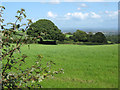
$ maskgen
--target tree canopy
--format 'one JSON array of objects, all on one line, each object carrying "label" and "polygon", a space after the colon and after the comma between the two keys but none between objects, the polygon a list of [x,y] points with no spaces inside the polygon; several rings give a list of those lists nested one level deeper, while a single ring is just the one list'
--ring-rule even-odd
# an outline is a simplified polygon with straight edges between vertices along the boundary
[{"label": "tree canopy", "polygon": [[27,34],[35,37],[40,36],[41,36],[45,39],[56,40],[62,40],[60,41],[64,40],[65,36],[66,35],[62,34],[61,30],[59,29],[58,28],[52,21],[45,19],[41,19],[37,21],[36,22],[31,24],[27,31]]},{"label": "tree canopy", "polygon": [[94,42],[101,43],[107,43],[107,40],[105,36],[102,32],[97,32],[94,36]]},{"label": "tree canopy", "polygon": [[77,31],[73,33],[73,40],[76,41],[83,41],[83,42],[87,40],[87,33],[83,31],[79,30],[77,30]]}]

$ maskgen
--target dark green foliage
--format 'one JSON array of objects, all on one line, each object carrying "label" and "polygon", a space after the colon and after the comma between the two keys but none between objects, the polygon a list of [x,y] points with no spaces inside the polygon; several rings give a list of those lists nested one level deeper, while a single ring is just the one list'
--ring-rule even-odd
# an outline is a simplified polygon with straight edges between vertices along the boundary
[{"label": "dark green foliage", "polygon": [[73,33],[69,32],[65,34],[72,35],[72,34]]},{"label": "dark green foliage", "polygon": [[36,21],[36,22],[31,24],[27,31],[27,34],[33,36],[34,37],[41,36],[45,39],[56,40],[60,40],[60,41],[64,40],[65,36],[66,35],[62,34],[61,29],[60,31],[56,25],[55,27],[55,25],[52,21],[44,19],[43,19]]},{"label": "dark green foliage", "polygon": [[83,31],[79,30],[77,30],[77,31],[73,33],[73,37],[72,38],[75,42],[79,41],[83,42],[87,41],[87,33]]},{"label": "dark green foliage", "polygon": [[88,42],[93,42],[94,40],[94,36],[92,32],[90,32],[87,34],[87,38]]},{"label": "dark green foliage", "polygon": [[[86,32],[79,30],[78,30],[72,34],[74,35],[72,36],[71,37],[70,35],[69,40],[66,36],[65,40],[69,41],[73,40],[75,43],[75,45],[77,41],[78,42],[84,42],[82,43],[77,43],[78,44],[84,44],[87,45],[85,44],[90,45],[95,45],[99,44],[97,45],[102,44],[107,44],[107,40],[105,36],[102,32],[98,32],[95,34],[94,34],[91,32],[90,32],[87,34]],[[67,43],[68,43],[68,42],[67,41]],[[71,43],[71,42],[70,41],[70,43]],[[73,44],[74,44],[74,43],[73,42]]]},{"label": "dark green foliage", "polygon": [[105,43],[106,45],[107,41],[107,40],[105,36],[102,32],[98,32],[94,35],[93,39],[94,38],[93,42],[101,43]]},{"label": "dark green foliage", "polygon": [[120,43],[120,35],[118,35],[118,43]]},{"label": "dark green foliage", "polygon": [[67,41],[71,41],[71,37],[70,39],[71,35],[70,37],[65,37],[66,42]]},{"label": "dark green foliage", "polygon": [[111,42],[109,43],[120,43],[120,35],[106,35],[107,40]]},{"label": "dark green foliage", "polygon": [[37,43],[41,44],[52,45],[57,45],[56,41],[41,41]]}]

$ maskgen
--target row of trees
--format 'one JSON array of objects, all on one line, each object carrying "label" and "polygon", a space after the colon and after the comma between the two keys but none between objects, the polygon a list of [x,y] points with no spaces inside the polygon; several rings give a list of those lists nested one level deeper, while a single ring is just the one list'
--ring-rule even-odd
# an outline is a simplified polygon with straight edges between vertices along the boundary
[{"label": "row of trees", "polygon": [[114,43],[120,43],[120,33],[119,35],[115,34],[117,35],[107,35],[106,37],[109,42]]},{"label": "row of trees", "polygon": [[62,41],[66,40],[70,39],[68,40],[73,40],[75,42],[92,42],[103,43],[107,43],[107,40],[105,36],[102,32],[97,32],[95,35],[91,32],[87,34],[86,32],[79,30],[78,30],[72,34],[73,33],[67,33],[71,35],[73,35],[68,38],[64,36],[66,35],[62,33],[60,29],[58,29],[58,28],[52,21],[45,19],[41,19],[37,21],[36,22],[31,24],[27,31],[27,34],[33,37],[41,37],[42,39],[53,40],[57,40]]},{"label": "row of trees", "polygon": [[107,40],[105,36],[102,32],[98,32],[94,34],[91,32],[90,32],[87,34],[86,32],[79,30],[78,30],[72,34],[74,35],[72,36],[68,37],[76,42],[79,42],[77,41],[82,42],[91,42],[95,43],[93,42],[100,43],[105,43],[103,44],[107,43]]}]

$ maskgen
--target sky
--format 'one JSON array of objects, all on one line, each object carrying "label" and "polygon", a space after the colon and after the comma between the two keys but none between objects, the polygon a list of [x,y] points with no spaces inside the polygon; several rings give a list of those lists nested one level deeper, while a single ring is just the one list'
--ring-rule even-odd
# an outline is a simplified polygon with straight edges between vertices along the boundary
[{"label": "sky", "polygon": [[[73,32],[77,30],[78,29],[85,31],[117,31],[118,29],[118,0],[89,0],[89,3],[88,0],[68,0],[64,0],[61,2],[58,0],[51,1],[45,0],[44,1],[40,0],[18,0],[5,0],[0,4],[6,7],[6,11],[5,9],[3,18],[5,19],[5,22],[3,23],[14,22],[16,18],[14,16],[18,15],[16,14],[17,10],[24,8],[26,11],[27,18],[32,19],[33,23],[34,22],[40,19],[48,19],[52,21],[57,27],[63,31],[61,32]],[[25,21],[26,20],[23,20],[23,24]]]}]

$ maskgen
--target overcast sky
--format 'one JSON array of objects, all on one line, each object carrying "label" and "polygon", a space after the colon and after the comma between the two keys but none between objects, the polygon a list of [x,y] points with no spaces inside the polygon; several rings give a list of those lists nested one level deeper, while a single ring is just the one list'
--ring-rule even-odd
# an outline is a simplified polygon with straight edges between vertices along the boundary
[{"label": "overcast sky", "polygon": [[[27,0],[16,0],[18,2],[15,2],[15,0],[3,0],[5,1],[3,2],[2,0],[2,5],[6,7],[6,9],[4,13],[5,23],[8,22],[14,22],[15,18],[14,16],[18,14],[15,12],[21,8],[23,8],[26,10],[27,18],[31,18],[33,21],[34,22],[40,19],[48,19],[52,21],[64,32],[66,32],[66,30],[70,31],[71,30],[79,29],[84,30],[96,30],[100,31],[116,30],[117,32],[118,24],[118,0],[106,0],[108,2],[105,2],[105,0],[89,0],[89,1],[92,1],[92,2],[89,2],[88,1],[88,0],[83,0],[81,1],[86,1],[86,2],[77,2],[77,0],[63,0],[63,2],[61,2],[58,0],[53,0],[54,2],[47,1],[37,0],[29,0],[29,2],[28,3]],[[19,1],[23,1],[24,2],[21,2]],[[95,1],[97,2],[93,2],[93,1]],[[33,1],[35,2],[32,2]],[[65,1],[67,2],[64,2]],[[112,2],[113,1],[115,2]]]}]

